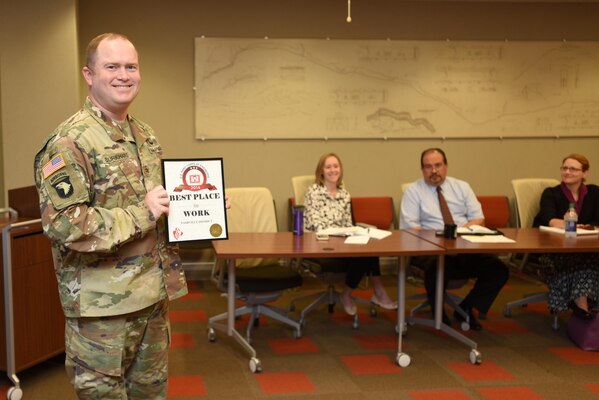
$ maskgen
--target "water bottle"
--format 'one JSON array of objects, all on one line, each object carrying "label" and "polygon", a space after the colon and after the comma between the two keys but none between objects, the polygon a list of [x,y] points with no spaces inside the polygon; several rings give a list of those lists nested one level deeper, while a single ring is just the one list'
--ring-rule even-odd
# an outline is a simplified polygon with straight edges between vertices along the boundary
[{"label": "water bottle", "polygon": [[575,208],[573,203],[569,203],[569,208],[565,216],[565,238],[575,238],[577,234],[576,229],[578,218]]},{"label": "water bottle", "polygon": [[292,209],[292,213],[293,221],[292,226],[294,235],[299,236],[303,235],[304,231],[303,221],[304,217],[304,207],[302,206],[294,206]]}]

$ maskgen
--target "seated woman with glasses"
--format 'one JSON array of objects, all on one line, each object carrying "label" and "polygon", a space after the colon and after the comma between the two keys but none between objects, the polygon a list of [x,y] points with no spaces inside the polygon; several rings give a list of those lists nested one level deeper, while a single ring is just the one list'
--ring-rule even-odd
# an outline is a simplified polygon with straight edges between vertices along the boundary
[{"label": "seated woman with glasses", "polygon": [[[350,194],[342,185],[343,169],[341,161],[337,155],[333,153],[322,155],[317,165],[315,173],[315,183],[310,186],[306,193],[304,204],[305,208],[304,223],[305,230],[315,232],[332,227],[339,228],[352,226],[352,220]],[[356,306],[351,296],[352,292],[358,285],[364,275],[370,275],[374,291],[371,302],[385,309],[397,309],[397,303],[392,301],[386,291],[382,281],[378,257],[365,257],[353,258],[325,258],[314,260],[323,266],[331,266],[342,265],[346,270],[345,287],[340,297],[345,312],[350,315],[355,315],[357,311]]]},{"label": "seated woman with glasses", "polygon": [[[590,319],[597,310],[597,303],[599,292],[599,253],[558,253],[541,255],[540,261],[548,267],[547,283],[549,288],[548,303],[550,310],[558,312],[572,309],[574,314],[585,319]],[[581,154],[570,154],[564,158],[560,167],[562,180],[560,185],[545,189],[540,200],[540,211],[534,221],[534,226],[549,226],[561,228],[565,228],[564,218],[570,204],[574,204],[578,217],[578,228],[591,229],[595,226],[599,226],[599,186],[584,183],[589,173],[589,161]]]}]

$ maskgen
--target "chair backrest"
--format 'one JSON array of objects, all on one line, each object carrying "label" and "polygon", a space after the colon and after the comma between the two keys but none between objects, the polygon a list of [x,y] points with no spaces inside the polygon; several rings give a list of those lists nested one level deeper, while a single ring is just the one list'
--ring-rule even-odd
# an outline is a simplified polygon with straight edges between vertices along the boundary
[{"label": "chair backrest", "polygon": [[558,185],[559,181],[555,179],[543,178],[525,178],[521,179],[515,179],[511,181],[515,196],[517,216],[517,227],[532,227],[535,216],[537,215],[540,209],[540,198],[543,191],[545,188]]},{"label": "chair backrest", "polygon": [[292,188],[293,186],[293,191],[294,205],[303,205],[306,191],[315,180],[314,175],[302,175],[300,176],[295,176],[291,178]]},{"label": "chair backrest", "polygon": [[[273,197],[269,189],[262,187],[240,187],[236,188],[227,188],[226,193],[229,197],[230,209],[227,210],[227,223],[229,232],[277,232],[277,225],[276,214]],[[273,262],[273,260],[253,259],[242,259],[237,261],[237,267],[251,267]]]},{"label": "chair backrest", "polygon": [[477,196],[482,208],[483,213],[485,217],[485,225],[490,228],[500,228],[509,226],[510,216],[509,201],[507,196],[494,196]]},{"label": "chair backrest", "polygon": [[38,193],[35,185],[12,189],[8,190],[8,205],[17,212],[20,217],[24,217],[36,219],[41,218]]},{"label": "chair backrest", "polygon": [[392,196],[383,196],[381,197],[352,197],[351,201],[352,213],[354,223],[364,223],[376,226],[377,228],[385,230],[395,228],[396,222]]}]

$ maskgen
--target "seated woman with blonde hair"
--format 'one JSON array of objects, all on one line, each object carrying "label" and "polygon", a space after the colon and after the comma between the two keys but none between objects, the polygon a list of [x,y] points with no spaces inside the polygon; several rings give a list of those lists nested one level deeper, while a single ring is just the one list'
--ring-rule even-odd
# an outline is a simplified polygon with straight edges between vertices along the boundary
[{"label": "seated woman with blonde hair", "polygon": [[[549,309],[555,312],[566,311],[569,307],[578,318],[591,319],[596,310],[599,291],[599,253],[558,253],[542,255],[539,260],[548,267],[547,283],[549,288],[548,299]],[[590,164],[587,158],[579,154],[570,154],[564,158],[560,167],[562,182],[557,186],[545,189],[540,200],[540,211],[534,221],[534,226],[548,226],[565,228],[565,215],[572,203],[578,215],[578,228],[592,228],[599,225],[599,186],[584,183],[589,173]]]},{"label": "seated woman with blonde hair", "polygon": [[[333,227],[352,227],[352,218],[350,198],[349,192],[342,186],[343,170],[340,158],[334,152],[322,156],[317,165],[315,173],[315,183],[311,185],[306,194],[304,203],[305,207],[304,224],[305,229],[313,232]],[[344,289],[341,296],[341,301],[345,311],[350,315],[355,315],[357,311],[351,295],[364,275],[369,275],[375,292],[370,300],[375,304],[386,309],[397,309],[397,303],[391,300],[382,282],[378,257],[359,257],[357,258],[325,258],[315,260],[320,264],[332,265],[330,264],[343,265],[347,270]]]}]

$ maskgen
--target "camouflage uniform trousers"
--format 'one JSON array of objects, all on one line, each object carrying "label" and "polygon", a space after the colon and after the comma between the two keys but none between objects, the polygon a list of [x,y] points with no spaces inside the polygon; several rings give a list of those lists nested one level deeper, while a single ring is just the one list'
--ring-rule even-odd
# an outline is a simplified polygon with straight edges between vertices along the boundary
[{"label": "camouflage uniform trousers", "polygon": [[75,389],[78,399],[97,399],[108,400],[141,399],[145,400],[166,398],[167,380],[168,346],[170,342],[168,314],[168,300],[165,299],[151,306],[133,313],[110,317],[93,317],[67,318],[65,328],[66,359],[65,365],[68,376]]}]

